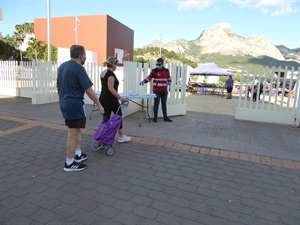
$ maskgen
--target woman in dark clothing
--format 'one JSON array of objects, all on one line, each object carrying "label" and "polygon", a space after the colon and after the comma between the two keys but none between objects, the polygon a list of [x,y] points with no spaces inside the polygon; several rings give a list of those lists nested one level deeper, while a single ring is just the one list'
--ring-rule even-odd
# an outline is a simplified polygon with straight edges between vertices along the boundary
[{"label": "woman in dark clothing", "polygon": [[[119,82],[117,78],[114,73],[115,72],[118,61],[115,57],[109,57],[102,65],[107,67],[107,69],[103,71],[102,71],[100,76],[101,78],[101,83],[102,87],[101,92],[99,99],[99,100],[103,107],[105,111],[103,115],[103,122],[105,122],[109,120],[111,116],[111,113],[116,113],[121,116],[122,116],[122,111],[118,109],[120,105],[119,101],[120,102],[128,101],[127,100],[119,95],[118,90]],[[123,134],[123,126],[122,122],[118,131],[118,142],[129,142],[132,138]]]}]

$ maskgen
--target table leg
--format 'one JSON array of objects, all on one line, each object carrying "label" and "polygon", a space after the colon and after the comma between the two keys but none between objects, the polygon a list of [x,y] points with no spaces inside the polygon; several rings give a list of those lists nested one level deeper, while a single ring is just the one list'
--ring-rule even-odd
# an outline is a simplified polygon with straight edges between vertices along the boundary
[{"label": "table leg", "polygon": [[141,108],[141,115],[140,116],[139,127],[141,127],[142,120],[144,112],[144,99],[142,99]]},{"label": "table leg", "polygon": [[148,117],[148,121],[150,124],[150,119],[149,106],[149,99],[147,99],[146,112]]}]

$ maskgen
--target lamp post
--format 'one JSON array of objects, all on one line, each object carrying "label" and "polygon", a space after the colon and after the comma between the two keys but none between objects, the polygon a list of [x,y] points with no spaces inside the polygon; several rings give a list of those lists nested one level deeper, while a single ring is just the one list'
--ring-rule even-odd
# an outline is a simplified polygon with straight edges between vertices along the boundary
[{"label": "lamp post", "polygon": [[51,33],[50,18],[50,0],[47,0],[47,35],[48,43],[47,41],[48,47],[48,62],[51,62]]},{"label": "lamp post", "polygon": [[162,42],[162,32],[160,35],[160,56],[161,58],[161,54]]},{"label": "lamp post", "polygon": [[74,27],[75,35],[75,40],[76,38],[75,43],[78,44],[78,28],[80,24],[80,21],[76,15],[75,20],[75,29]]}]

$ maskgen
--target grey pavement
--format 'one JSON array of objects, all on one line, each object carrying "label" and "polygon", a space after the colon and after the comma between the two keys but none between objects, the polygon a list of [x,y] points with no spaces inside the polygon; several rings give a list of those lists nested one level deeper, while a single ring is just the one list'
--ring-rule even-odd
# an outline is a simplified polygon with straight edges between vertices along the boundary
[{"label": "grey pavement", "polygon": [[[144,118],[141,128],[137,125],[140,116],[139,112],[124,118],[124,130],[129,135],[144,137],[163,139],[180,143],[212,148],[246,153],[292,160],[296,160],[300,161],[300,128],[287,125],[235,120],[234,115],[237,104],[237,99],[228,100],[214,95],[192,95],[187,98],[187,115],[172,117],[174,123],[167,123],[159,119],[157,123],[149,122]],[[53,123],[60,124],[64,123],[57,103],[38,105],[32,105],[30,99],[18,98],[1,98],[1,108],[0,113],[24,118]],[[96,129],[102,120],[101,116],[95,112],[92,116],[92,120],[87,120],[87,128]],[[92,106],[88,105],[86,110],[88,115],[92,110]]]},{"label": "grey pavement", "polygon": [[[83,134],[82,145],[89,155],[86,161],[87,169],[80,172],[67,173],[62,171],[65,158],[65,150],[66,131],[60,114],[58,104],[32,105],[29,99],[2,97],[0,101],[0,135],[1,154],[0,187],[0,225],[7,225],[136,225],[269,225],[300,225],[300,183],[299,170],[228,158],[202,154],[170,148],[132,142],[124,144],[113,144],[116,152],[111,158],[103,152],[94,152],[89,147],[92,140],[90,134]],[[236,100],[229,102],[215,96],[196,96],[191,96],[188,101],[199,101],[198,107],[209,98],[214,97],[215,102],[210,101],[212,106],[202,106],[202,111],[189,105],[187,115],[173,117],[173,123],[166,123],[160,120],[156,123],[149,123],[144,119],[142,127],[138,126],[139,113],[124,118],[126,133],[133,136],[155,138],[191,145],[232,151],[245,152],[252,154],[299,161],[299,128],[283,125],[236,121],[233,115]],[[99,115],[93,114],[92,120],[87,121],[87,129],[96,129],[101,119]],[[225,104],[226,111],[220,104]],[[88,105],[87,112],[92,109]],[[34,123],[40,121],[48,123]]]}]

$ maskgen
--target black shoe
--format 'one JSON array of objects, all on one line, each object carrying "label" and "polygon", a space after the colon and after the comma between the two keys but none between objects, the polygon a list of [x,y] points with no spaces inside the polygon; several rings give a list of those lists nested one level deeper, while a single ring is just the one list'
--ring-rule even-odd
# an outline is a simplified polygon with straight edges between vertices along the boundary
[{"label": "black shoe", "polygon": [[164,119],[164,121],[168,122],[172,122],[172,120],[171,119],[167,117],[167,118]]},{"label": "black shoe", "polygon": [[153,122],[157,122],[157,118],[155,118],[154,117]]},{"label": "black shoe", "polygon": [[79,156],[75,155],[74,160],[75,162],[79,163],[87,159],[87,154],[82,153],[81,156]]},{"label": "black shoe", "polygon": [[73,162],[73,163],[69,165],[68,166],[65,162],[65,166],[63,170],[67,172],[78,171],[84,170],[86,167],[86,165],[84,164],[78,163],[74,161]]}]

